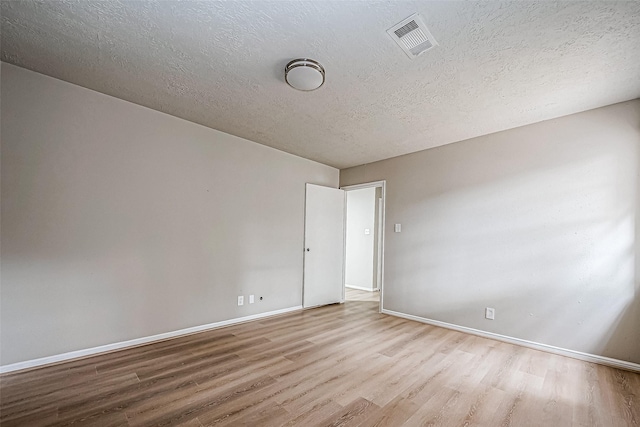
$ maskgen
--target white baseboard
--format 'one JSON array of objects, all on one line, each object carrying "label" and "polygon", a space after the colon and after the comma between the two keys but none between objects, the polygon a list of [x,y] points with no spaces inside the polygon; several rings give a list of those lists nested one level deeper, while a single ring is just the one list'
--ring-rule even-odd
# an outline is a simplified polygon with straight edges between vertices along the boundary
[{"label": "white baseboard", "polygon": [[0,366],[0,374],[10,372],[76,359],[138,346],[204,331],[223,327],[287,313],[302,310],[302,305],[288,308],[236,318],[159,334],[116,343],[109,344],[91,348],[69,352],[61,354]]},{"label": "white baseboard", "polygon": [[640,364],[572,350],[562,348],[498,334],[475,329],[425,318],[385,309],[381,309],[382,313],[415,321],[458,331],[500,341],[568,357],[630,371],[640,372]]},{"label": "white baseboard", "polygon": [[378,289],[362,287],[353,285],[345,284],[345,287],[348,288],[359,290],[367,291],[370,292],[376,291]]}]

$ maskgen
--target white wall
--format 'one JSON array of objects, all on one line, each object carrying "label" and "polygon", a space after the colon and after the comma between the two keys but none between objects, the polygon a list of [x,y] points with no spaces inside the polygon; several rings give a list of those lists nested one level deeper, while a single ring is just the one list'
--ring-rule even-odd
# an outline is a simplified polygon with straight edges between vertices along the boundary
[{"label": "white wall", "polygon": [[[339,171],[331,168],[139,106],[7,64],[2,64],[1,228],[2,232],[1,343],[0,361],[2,365],[300,305],[301,297],[304,198],[306,182],[337,187]],[[263,302],[237,307],[236,297],[252,293],[265,298]]]},{"label": "white wall", "polygon": [[[366,188],[355,190],[347,191],[346,241],[345,278],[346,285],[369,290],[374,290],[374,248],[375,238],[376,188]],[[369,229],[369,234],[365,234],[365,229]]]},{"label": "white wall", "polygon": [[[515,129],[341,171],[341,186],[386,179],[385,309],[582,352],[640,363],[640,100],[628,102]],[[496,321],[484,320],[484,307],[496,307]],[[393,223],[402,223],[402,233],[393,233]]]}]

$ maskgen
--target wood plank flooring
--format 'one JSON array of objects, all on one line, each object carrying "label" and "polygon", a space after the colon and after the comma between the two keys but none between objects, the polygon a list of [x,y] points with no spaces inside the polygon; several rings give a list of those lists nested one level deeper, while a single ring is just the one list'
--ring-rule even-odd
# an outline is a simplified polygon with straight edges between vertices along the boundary
[{"label": "wood plank flooring", "polygon": [[127,350],[0,377],[0,424],[4,427],[16,426],[79,425],[114,426],[422,426],[638,426],[640,422],[640,375],[380,314],[375,301],[348,301],[342,305],[334,305],[228,327]]},{"label": "wood plank flooring", "polygon": [[363,301],[380,302],[380,292],[376,291],[365,291],[357,289],[345,287],[345,300],[350,301]]}]

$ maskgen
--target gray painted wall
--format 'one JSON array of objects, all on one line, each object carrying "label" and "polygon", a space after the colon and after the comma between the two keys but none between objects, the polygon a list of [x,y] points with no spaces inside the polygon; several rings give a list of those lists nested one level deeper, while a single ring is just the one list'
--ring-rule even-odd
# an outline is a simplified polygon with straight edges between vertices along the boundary
[{"label": "gray painted wall", "polygon": [[[373,290],[375,286],[374,281],[375,231],[376,197],[376,187],[346,191],[347,203],[346,230],[345,284],[348,285]],[[369,229],[369,234],[365,234],[365,229]]]},{"label": "gray painted wall", "polygon": [[[390,310],[587,353],[640,363],[640,99],[581,113],[341,171],[341,186],[387,179],[384,308]],[[484,320],[484,307],[496,308],[496,320]],[[402,223],[402,233],[393,233],[393,223]]]},{"label": "gray painted wall", "polygon": [[[302,260],[305,182],[337,187],[338,170],[139,106],[7,64],[2,64],[1,225],[2,229],[1,340],[0,361],[2,365],[300,305],[302,296]],[[263,302],[237,307],[237,296],[252,294],[265,297]]]}]

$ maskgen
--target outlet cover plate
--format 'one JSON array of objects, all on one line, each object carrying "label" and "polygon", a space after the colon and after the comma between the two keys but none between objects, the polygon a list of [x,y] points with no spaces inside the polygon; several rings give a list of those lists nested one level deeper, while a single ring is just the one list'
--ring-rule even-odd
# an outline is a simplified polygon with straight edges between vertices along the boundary
[{"label": "outlet cover plate", "polygon": [[238,296],[238,306],[242,306],[244,303],[244,296]]},{"label": "outlet cover plate", "polygon": [[494,320],[495,318],[495,310],[494,308],[486,307],[485,312],[485,318],[490,320]]}]

